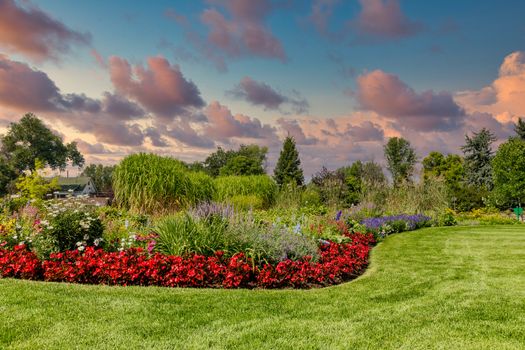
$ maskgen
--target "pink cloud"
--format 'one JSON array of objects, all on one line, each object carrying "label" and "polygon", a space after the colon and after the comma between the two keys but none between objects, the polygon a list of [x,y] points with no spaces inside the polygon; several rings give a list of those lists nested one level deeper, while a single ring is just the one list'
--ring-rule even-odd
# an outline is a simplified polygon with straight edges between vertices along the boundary
[{"label": "pink cloud", "polygon": [[58,105],[62,99],[59,89],[46,73],[33,69],[26,64],[8,59],[7,56],[0,55],[0,102],[6,107],[10,107],[18,110],[49,111],[55,111],[59,109]]},{"label": "pink cloud", "polygon": [[241,98],[254,105],[259,105],[268,110],[279,110],[283,104],[289,104],[296,113],[305,113],[308,109],[309,105],[307,101],[299,96],[295,97],[290,97],[278,92],[266,83],[258,82],[247,76],[240,81],[240,83],[232,90],[228,92],[237,98]]},{"label": "pink cloud", "polygon": [[275,129],[271,126],[267,124],[263,124],[256,118],[251,118],[241,114],[233,115],[229,109],[225,106],[216,101],[212,101],[208,106],[204,112],[208,120],[208,124],[204,130],[205,135],[213,139],[228,143],[230,138],[245,138],[264,139],[271,140],[276,138]]},{"label": "pink cloud", "polygon": [[133,99],[140,103],[143,107],[154,113],[158,117],[165,121],[173,120],[177,116],[191,112],[194,108],[200,108],[204,106],[204,102],[200,96],[200,92],[196,85],[184,77],[178,65],[172,66],[168,60],[162,57],[152,57],[148,58],[146,68],[140,65],[132,67],[127,60],[113,55],[109,60],[109,67],[111,80],[117,92]]},{"label": "pink cloud", "polygon": [[455,98],[465,109],[471,113],[477,112],[493,114],[498,118],[504,121],[514,121],[520,116],[525,115],[525,52],[517,51],[506,56],[503,61],[500,67],[498,77],[489,85],[473,91],[463,91],[456,93]]},{"label": "pink cloud", "polygon": [[88,45],[91,39],[89,34],[77,32],[69,28],[34,5],[24,1],[25,6],[20,6],[13,0],[0,0],[0,47],[14,53],[18,53],[37,61],[41,61],[49,59],[57,60],[60,54],[69,52],[72,45]]},{"label": "pink cloud", "polygon": [[234,58],[250,55],[278,59],[282,61],[286,61],[286,55],[281,43],[271,32],[265,24],[265,19],[271,12],[273,8],[272,4],[270,0],[254,0],[250,1],[228,0],[221,1],[210,1],[210,3],[225,8],[231,19],[227,19],[221,12],[214,8],[205,9],[201,15],[201,20],[209,29],[207,40],[209,44],[222,51],[227,57]]},{"label": "pink cloud", "polygon": [[418,33],[423,29],[423,25],[419,22],[414,21],[408,18],[402,11],[398,0],[359,0],[362,8],[357,18],[349,23],[355,28],[362,39],[397,39],[412,36]]},{"label": "pink cloud", "polygon": [[356,97],[362,109],[373,111],[398,123],[407,128],[423,131],[444,130],[450,130],[460,127],[464,121],[465,113],[462,108],[457,105],[450,93],[446,92],[435,92],[431,90],[418,93],[403,82],[397,76],[376,70],[358,77]]}]

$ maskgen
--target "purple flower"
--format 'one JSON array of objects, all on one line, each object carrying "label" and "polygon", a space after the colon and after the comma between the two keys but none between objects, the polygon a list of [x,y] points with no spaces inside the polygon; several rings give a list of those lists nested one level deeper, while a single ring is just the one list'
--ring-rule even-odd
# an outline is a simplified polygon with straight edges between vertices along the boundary
[{"label": "purple flower", "polygon": [[342,210],[339,210],[336,215],[335,217],[335,221],[339,221],[341,218],[342,214]]},{"label": "purple flower", "polygon": [[368,229],[373,230],[378,230],[385,225],[394,223],[395,222],[404,221],[408,230],[413,230],[420,227],[424,226],[431,218],[427,216],[420,214],[410,215],[404,214],[399,215],[370,218],[365,219],[361,221],[361,224],[365,225]]}]

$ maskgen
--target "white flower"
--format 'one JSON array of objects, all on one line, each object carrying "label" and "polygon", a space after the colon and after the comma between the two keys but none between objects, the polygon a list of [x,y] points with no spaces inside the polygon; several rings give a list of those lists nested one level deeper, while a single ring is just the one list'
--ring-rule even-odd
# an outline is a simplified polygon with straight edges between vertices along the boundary
[{"label": "white flower", "polygon": [[83,246],[79,246],[78,249],[80,251],[82,251],[86,248]]},{"label": "white flower", "polygon": [[82,242],[76,242],[76,246],[79,247],[82,245]]},{"label": "white flower", "polygon": [[90,239],[89,238],[89,235],[85,234],[87,235],[84,235],[83,239],[86,240]]}]

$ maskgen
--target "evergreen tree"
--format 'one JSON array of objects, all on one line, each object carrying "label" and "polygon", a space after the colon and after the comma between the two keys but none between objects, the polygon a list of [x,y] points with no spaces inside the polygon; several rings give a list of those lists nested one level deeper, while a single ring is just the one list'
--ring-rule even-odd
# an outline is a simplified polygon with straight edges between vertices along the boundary
[{"label": "evergreen tree", "polygon": [[472,137],[465,135],[466,143],[461,149],[464,153],[464,162],[466,180],[468,184],[479,187],[485,187],[487,190],[491,190],[493,186],[492,171],[491,161],[493,157],[492,144],[496,139],[495,135],[489,130],[483,127],[478,133],[474,132]]},{"label": "evergreen tree", "polygon": [[525,121],[523,121],[521,117],[517,120],[519,121],[514,125],[514,130],[519,138],[522,140],[525,140]]},{"label": "evergreen tree", "polygon": [[274,172],[275,181],[281,186],[292,182],[300,186],[304,184],[304,176],[300,165],[300,161],[294,138],[288,135],[285,140],[276,166]]},{"label": "evergreen tree", "polygon": [[396,186],[406,181],[410,181],[414,171],[414,167],[417,160],[415,150],[411,147],[410,142],[402,138],[394,137],[389,139],[388,143],[384,147],[384,152],[387,163],[387,169],[391,172],[394,186]]}]

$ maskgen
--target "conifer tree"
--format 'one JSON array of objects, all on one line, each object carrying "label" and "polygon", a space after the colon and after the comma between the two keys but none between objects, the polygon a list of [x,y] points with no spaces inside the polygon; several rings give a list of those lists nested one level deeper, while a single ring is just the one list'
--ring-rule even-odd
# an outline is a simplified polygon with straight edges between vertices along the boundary
[{"label": "conifer tree", "polygon": [[474,132],[472,138],[467,135],[465,137],[466,144],[461,148],[464,153],[465,167],[465,172],[467,183],[479,187],[484,187],[488,190],[491,190],[493,185],[492,174],[492,169],[491,162],[493,158],[492,143],[497,140],[495,136],[489,129],[483,128],[478,132]]},{"label": "conifer tree", "polygon": [[274,180],[281,186],[290,183],[294,183],[300,186],[304,184],[304,176],[299,157],[294,138],[288,135],[285,140],[276,166],[274,172]]},{"label": "conifer tree", "polygon": [[517,120],[519,121],[514,125],[514,130],[519,138],[522,140],[525,140],[525,122],[521,117]]}]

